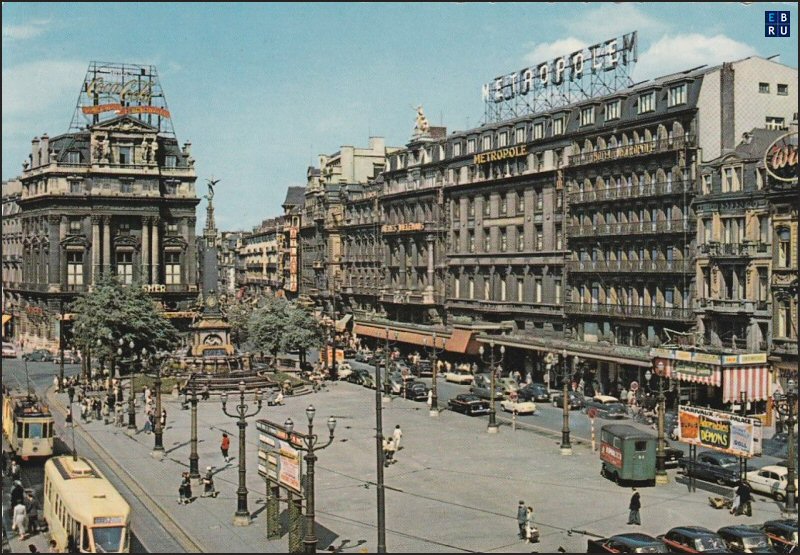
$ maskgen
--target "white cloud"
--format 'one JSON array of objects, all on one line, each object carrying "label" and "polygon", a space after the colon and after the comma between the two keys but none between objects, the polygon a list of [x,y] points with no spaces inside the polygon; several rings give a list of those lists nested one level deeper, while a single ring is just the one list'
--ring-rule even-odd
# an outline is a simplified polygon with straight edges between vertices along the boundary
[{"label": "white cloud", "polygon": [[711,37],[697,34],[664,36],[639,55],[639,59],[633,75],[634,81],[640,81],[688,69],[705,64],[710,66],[726,61],[731,61],[757,54],[756,50],[751,46],[745,43],[737,41],[721,34]]},{"label": "white cloud", "polygon": [[2,100],[4,125],[8,118],[15,118],[44,111],[50,106],[62,102],[65,97],[70,99],[70,103],[74,103],[87,68],[87,63],[68,60],[43,60],[14,66],[2,69]]},{"label": "white cloud", "polygon": [[2,36],[3,40],[24,40],[34,38],[45,32],[51,20],[37,20],[23,25],[7,25],[2,28]]},{"label": "white cloud", "polygon": [[563,38],[549,43],[540,43],[533,46],[531,51],[524,56],[525,62],[529,64],[535,64],[552,60],[558,57],[566,55],[581,49],[589,44],[587,41],[578,39],[574,37]]},{"label": "white cloud", "polygon": [[563,4],[564,9],[574,11],[574,16],[562,23],[566,32],[583,36],[592,41],[601,40],[629,33],[635,30],[639,31],[640,36],[647,35],[653,36],[666,32],[669,27],[661,20],[652,18],[641,11],[634,3],[606,3],[592,9],[584,9],[587,4]]}]

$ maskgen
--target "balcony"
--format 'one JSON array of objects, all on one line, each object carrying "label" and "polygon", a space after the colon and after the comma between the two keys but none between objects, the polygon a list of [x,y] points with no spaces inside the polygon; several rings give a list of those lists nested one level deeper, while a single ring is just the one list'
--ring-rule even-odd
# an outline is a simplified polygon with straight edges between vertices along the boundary
[{"label": "balcony", "polygon": [[687,193],[692,194],[696,191],[693,182],[689,180],[680,180],[669,182],[655,182],[645,185],[614,187],[593,191],[581,191],[570,193],[569,199],[571,204],[579,204],[654,197]]},{"label": "balcony", "polygon": [[524,314],[538,314],[561,315],[563,311],[561,305],[557,304],[533,303],[528,302],[506,301],[496,301],[472,299],[449,298],[446,303],[446,308],[453,309],[471,310],[499,314],[515,313]]},{"label": "balcony", "polygon": [[769,305],[768,301],[744,299],[725,299],[701,298],[697,300],[697,306],[702,311],[710,311],[724,314],[735,315],[739,314],[750,315],[760,315],[756,312],[762,312],[764,316],[769,316]]},{"label": "balcony", "polygon": [[710,242],[699,245],[699,251],[703,254],[705,254],[712,258],[739,258],[768,257],[772,257],[771,245],[767,243],[757,242],[731,243]]},{"label": "balcony", "polygon": [[694,317],[694,310],[685,308],[629,305],[605,304],[579,303],[572,302],[566,304],[566,312],[569,314],[584,314],[615,317],[620,318],[634,318],[689,322],[693,321]]},{"label": "balcony", "polygon": [[569,261],[566,266],[571,273],[578,273],[582,272],[593,273],[621,273],[638,272],[661,273],[690,273],[696,271],[693,263],[686,261],[648,260],[640,261],[636,260],[622,261],[597,261],[586,260],[582,261]]},{"label": "balcony", "polygon": [[568,226],[568,234],[570,238],[577,237],[616,236],[633,235],[640,235],[661,234],[668,233],[672,234],[687,233],[693,233],[693,223],[688,220],[662,220],[654,222],[603,223],[596,224],[574,225]]},{"label": "balcony", "polygon": [[633,143],[622,146],[617,146],[578,154],[569,157],[569,166],[577,166],[626,159],[654,154],[680,150],[695,147],[695,138],[692,134],[684,137],[657,139],[645,142]]},{"label": "balcony", "polygon": [[398,304],[405,304],[428,305],[442,304],[443,300],[441,295],[430,291],[408,290],[396,290],[388,291],[384,290],[380,292],[379,298],[380,302]]}]

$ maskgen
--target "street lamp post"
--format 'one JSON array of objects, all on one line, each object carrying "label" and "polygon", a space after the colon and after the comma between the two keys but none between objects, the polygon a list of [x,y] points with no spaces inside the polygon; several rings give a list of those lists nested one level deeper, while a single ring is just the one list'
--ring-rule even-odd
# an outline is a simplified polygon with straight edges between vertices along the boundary
[{"label": "street lamp post", "polygon": [[570,439],[569,414],[569,409],[568,384],[570,379],[570,375],[567,360],[567,353],[565,349],[561,353],[562,363],[562,381],[563,395],[562,440],[560,448],[561,455],[572,455],[572,449]]},{"label": "street lamp post", "polygon": [[[189,459],[189,476],[191,480],[199,481],[201,477],[199,470],[199,456],[197,450],[197,406],[198,400],[196,394],[196,384],[194,378],[194,373],[189,377],[189,387],[185,395],[185,399],[187,399],[191,406],[191,434],[190,441],[191,449]],[[191,396],[188,395],[190,391]]]},{"label": "street lamp post", "polygon": [[483,357],[485,350],[482,345],[479,349],[480,354],[484,363],[489,365],[490,369],[490,408],[489,423],[487,429],[487,433],[497,433],[499,428],[496,421],[495,398],[495,378],[497,369],[502,363],[504,358],[505,348],[502,344],[500,347],[500,357],[496,362],[494,353],[495,345],[494,341],[490,341],[490,358],[487,362]]},{"label": "street lamp post", "polygon": [[[380,362],[377,356],[375,357],[376,383],[376,448],[377,470],[377,518],[378,538],[377,553],[386,553],[385,518],[384,459],[383,443],[382,412],[383,382],[382,382],[380,368]],[[385,326],[385,366],[388,374],[389,362],[389,329]],[[397,337],[397,332],[395,332],[395,340]]]},{"label": "street lamp post", "polygon": [[156,375],[154,383],[156,398],[156,412],[154,422],[154,447],[151,454],[157,458],[162,458],[164,455],[163,436],[163,430],[161,424],[161,386],[162,382],[161,375],[161,366],[158,360],[156,363]]},{"label": "street lamp post", "polygon": [[[656,364],[656,373],[659,379],[658,385],[657,408],[657,441],[656,464],[655,483],[663,485],[668,483],[668,476],[666,470],[665,438],[664,435],[664,422],[665,400],[663,386],[663,382],[664,362],[659,360]],[[645,374],[645,378],[649,387],[650,381],[652,377],[652,373],[649,369]]]},{"label": "street lamp post", "polygon": [[[436,346],[437,336],[436,332],[432,332],[432,337],[431,360],[432,364],[431,403],[429,413],[431,417],[439,417],[437,386],[437,360],[439,351]],[[424,341],[427,347],[427,337]]]},{"label": "street lamp post", "polygon": [[240,381],[238,385],[240,397],[240,403],[236,405],[234,414],[228,412],[226,408],[227,398],[227,392],[223,392],[221,396],[222,408],[225,415],[237,419],[237,423],[239,430],[239,486],[237,490],[237,510],[234,516],[233,523],[236,526],[244,526],[249,525],[251,521],[249,512],[247,506],[247,499],[248,491],[246,487],[246,454],[245,431],[247,424],[246,419],[259,413],[262,407],[262,399],[260,391],[256,391],[253,401],[257,403],[257,408],[252,412],[248,412],[249,407],[245,402],[245,393],[246,387],[244,381]]},{"label": "street lamp post", "polygon": [[305,554],[315,554],[318,540],[315,534],[315,503],[314,480],[314,468],[317,458],[315,451],[325,449],[333,443],[336,420],[333,416],[329,417],[327,423],[330,434],[326,444],[318,446],[318,437],[313,432],[313,422],[315,411],[314,405],[309,405],[306,411],[308,423],[308,434],[293,432],[294,425],[290,417],[285,421],[284,426],[289,434],[302,440],[305,447],[296,446],[298,450],[306,452],[304,459],[307,465],[307,471],[305,484],[306,496],[306,523],[303,541]]},{"label": "street lamp post", "polygon": [[[127,345],[130,351],[129,368],[129,380],[130,382],[128,404],[128,414],[129,420],[127,428],[134,431],[136,430],[134,398],[133,371],[133,366],[136,356],[133,351],[135,347],[135,342],[132,339]],[[121,363],[123,362],[123,349],[125,343],[123,338],[119,338],[118,341],[119,346],[117,352]],[[121,380],[121,371],[118,376]],[[122,387],[120,382],[120,388]]]},{"label": "street lamp post", "polygon": [[787,482],[786,491],[785,512],[791,515],[796,515],[797,511],[796,505],[796,488],[795,484],[796,470],[796,441],[794,429],[796,418],[795,410],[798,400],[798,394],[795,380],[790,379],[783,394],[776,391],[773,394],[774,407],[779,416],[785,423],[788,429],[787,454]]}]

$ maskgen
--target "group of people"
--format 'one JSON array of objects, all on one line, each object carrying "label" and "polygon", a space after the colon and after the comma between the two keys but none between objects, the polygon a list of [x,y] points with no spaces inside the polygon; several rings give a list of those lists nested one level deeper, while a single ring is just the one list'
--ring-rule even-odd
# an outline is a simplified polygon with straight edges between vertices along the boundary
[{"label": "group of people", "polygon": [[534,522],[533,507],[530,505],[526,506],[524,501],[520,500],[518,505],[517,514],[517,519],[519,530],[519,535],[520,539],[525,539],[529,543],[534,543],[538,541],[539,537],[538,529],[535,527]]},{"label": "group of people", "polygon": [[396,452],[400,450],[400,441],[403,434],[400,425],[396,425],[392,435],[385,438],[383,440],[384,466],[387,467],[397,461],[394,458]]}]

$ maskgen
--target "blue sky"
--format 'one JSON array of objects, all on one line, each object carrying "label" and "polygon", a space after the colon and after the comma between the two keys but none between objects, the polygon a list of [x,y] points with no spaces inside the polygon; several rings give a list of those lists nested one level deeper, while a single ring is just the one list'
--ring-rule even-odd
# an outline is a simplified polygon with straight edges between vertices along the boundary
[{"label": "blue sky", "polygon": [[[51,137],[67,131],[89,61],[156,64],[179,141],[192,141],[199,184],[213,175],[222,180],[217,190],[217,225],[222,229],[249,229],[265,218],[279,214],[287,185],[304,185],[306,169],[322,153],[333,153],[342,145],[366,146],[369,135],[384,136],[388,145],[403,146],[410,138],[415,118],[414,106],[422,104],[431,125],[445,125],[449,131],[477,126],[482,116],[481,85],[494,77],[633,30],[639,30],[639,60],[633,76],[637,81],[675,71],[754,55],[780,55],[782,63],[797,68],[798,11],[795,3],[473,4],[305,4],[39,3],[2,3],[2,179],[18,176],[33,137],[47,132]],[[790,11],[791,38],[764,38],[764,10]]]}]

